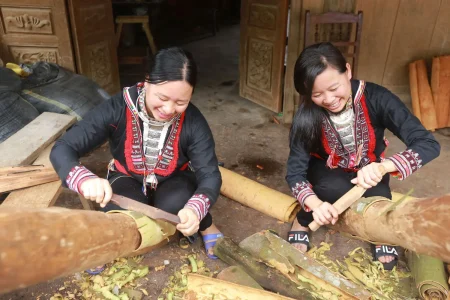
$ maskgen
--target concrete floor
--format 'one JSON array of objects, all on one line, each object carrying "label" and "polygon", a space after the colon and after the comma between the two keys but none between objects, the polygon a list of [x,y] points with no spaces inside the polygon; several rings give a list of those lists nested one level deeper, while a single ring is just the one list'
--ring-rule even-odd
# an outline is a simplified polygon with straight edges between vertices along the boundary
[{"label": "concrete floor", "polygon": [[[288,154],[288,127],[272,122],[274,113],[238,96],[239,78],[238,66],[239,56],[239,26],[234,26],[220,31],[216,37],[195,42],[185,46],[195,57],[199,66],[199,82],[194,95],[193,103],[198,106],[209,122],[215,138],[217,155],[226,167],[283,193],[290,194],[288,187],[284,179]],[[289,224],[283,223],[221,196],[211,211],[215,222],[225,235],[229,236],[237,242],[261,230],[272,229],[285,236],[289,228]],[[414,188],[413,196],[424,197],[450,193],[450,170],[447,166],[450,159],[450,138],[436,132],[435,136],[441,144],[442,150],[440,157],[403,182],[392,180],[391,185],[394,191],[405,193]],[[170,274],[184,262],[179,258],[191,251],[197,252],[212,270],[219,270],[225,267],[224,262],[208,260],[204,254],[202,241],[198,241],[187,250],[182,250],[174,242],[145,256],[144,263],[152,267],[161,266],[166,258],[172,263],[163,271],[152,271],[149,276],[149,281],[143,281],[144,286],[151,294],[148,299],[156,299]],[[349,251],[360,245],[367,247],[365,243],[344,237],[322,228],[312,236],[312,243],[317,245],[322,241],[326,240],[334,244],[331,256],[337,258],[345,256]],[[64,281],[73,280],[73,276],[46,283],[4,295],[0,299],[33,299],[42,294],[41,299],[47,299],[57,291]],[[100,175],[105,173],[106,166],[110,156],[106,147],[102,147],[84,160],[86,165]],[[71,191],[64,191],[55,205],[73,208],[81,208],[78,198]],[[387,154],[404,150],[404,145],[388,131],[387,136],[391,143]],[[264,166],[263,170],[258,169],[256,165]],[[122,82],[132,80],[125,77]]]}]

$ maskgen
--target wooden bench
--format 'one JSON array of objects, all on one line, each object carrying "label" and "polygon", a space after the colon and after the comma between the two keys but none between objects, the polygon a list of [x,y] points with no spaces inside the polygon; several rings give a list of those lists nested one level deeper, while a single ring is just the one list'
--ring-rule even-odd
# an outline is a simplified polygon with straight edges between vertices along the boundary
[{"label": "wooden bench", "polygon": [[[42,165],[45,167],[52,167],[49,156],[55,140],[61,136],[66,130],[76,122],[76,118],[72,116],[45,112],[5,141],[0,144],[0,167],[22,166],[31,164],[36,165]],[[53,206],[62,190],[62,185],[60,180],[22,189],[11,192],[3,202],[2,207],[43,208]],[[92,202],[80,197],[84,209],[93,209]]]}]

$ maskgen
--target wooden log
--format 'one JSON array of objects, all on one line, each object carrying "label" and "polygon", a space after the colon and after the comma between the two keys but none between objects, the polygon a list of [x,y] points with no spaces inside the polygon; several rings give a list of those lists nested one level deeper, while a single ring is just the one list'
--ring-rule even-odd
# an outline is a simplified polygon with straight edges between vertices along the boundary
[{"label": "wooden log", "polygon": [[31,164],[39,155],[42,150],[44,149],[61,135],[69,127],[76,122],[76,118],[72,116],[54,113],[44,112],[35,119],[5,141],[0,144],[0,167],[14,166]]},{"label": "wooden log", "polygon": [[417,60],[416,63],[417,78],[418,86],[418,90],[420,105],[421,121],[425,128],[428,130],[434,131],[437,127],[436,115],[436,111],[430,86],[428,79],[426,65],[424,60]]},{"label": "wooden log", "polygon": [[[273,266],[294,282],[298,282],[298,275],[302,276],[314,283],[314,287],[309,287],[310,290],[315,288],[322,291],[322,293],[330,293],[342,299],[371,299],[371,293],[343,276],[330,270],[318,261],[296,249],[285,240],[268,231],[261,231],[243,240],[239,245],[243,249],[264,262]],[[332,298],[321,295],[324,298]]]},{"label": "wooden log", "polygon": [[230,238],[225,237],[218,240],[214,249],[214,254],[229,265],[234,265],[242,267],[254,280],[264,288],[274,292],[277,292],[285,296],[297,299],[314,299],[314,298],[309,291],[302,289],[297,289],[298,285],[293,282],[276,269],[271,268],[257,260],[257,259],[234,243]]},{"label": "wooden log", "polygon": [[[13,208],[5,208],[1,206],[0,211],[0,234],[2,242],[0,244],[0,294],[59,277],[68,275],[110,262],[115,258],[132,254],[148,240],[141,227],[149,227],[148,222],[138,227],[138,221],[127,215],[120,213],[106,214],[101,212],[63,209],[55,207],[43,209]],[[144,245],[153,247],[167,238],[165,238]]]},{"label": "wooden log", "polygon": [[405,200],[398,202],[392,202],[391,200],[381,197],[362,198],[340,216],[338,222],[331,227],[336,230],[352,234],[365,240],[378,244],[398,245],[402,247],[416,252],[420,254],[425,254],[442,260],[445,262],[450,262],[450,243],[448,239],[450,235],[450,219],[447,214],[450,209],[450,195],[439,196],[439,197]]},{"label": "wooden log", "polygon": [[438,128],[443,128],[449,126],[450,118],[450,56],[442,56],[433,58],[432,69],[432,79],[431,83],[432,87],[434,101],[436,109],[437,117],[437,122]]},{"label": "wooden log", "polygon": [[409,75],[410,87],[412,102],[413,114],[421,121],[422,121],[420,108],[420,104],[418,88],[417,71],[415,62],[413,62],[409,64]]},{"label": "wooden log", "polygon": [[262,290],[236,284],[213,278],[190,273],[192,274],[188,274],[188,282],[187,291],[183,299],[189,300],[194,299],[200,300],[213,299],[242,299],[243,295],[245,295],[245,299],[250,300],[294,300],[291,298],[285,297],[277,294]]}]

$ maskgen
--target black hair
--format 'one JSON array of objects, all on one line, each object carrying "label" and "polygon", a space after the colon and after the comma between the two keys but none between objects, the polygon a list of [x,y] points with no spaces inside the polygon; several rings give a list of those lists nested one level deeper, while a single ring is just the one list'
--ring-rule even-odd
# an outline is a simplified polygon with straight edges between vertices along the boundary
[{"label": "black hair", "polygon": [[145,81],[149,83],[156,84],[169,81],[187,81],[194,89],[197,81],[197,66],[190,52],[178,47],[169,47],[171,48],[162,49],[158,51],[149,63],[148,72]]},{"label": "black hair", "polygon": [[325,42],[309,46],[302,51],[296,62],[294,70],[294,82],[295,88],[302,98],[303,102],[296,113],[290,131],[290,146],[297,142],[304,147],[308,152],[312,152],[318,149],[322,133],[322,123],[324,111],[312,101],[311,97],[315,79],[319,75],[329,66],[335,69],[341,74],[347,71],[345,58],[339,50],[329,42]]}]

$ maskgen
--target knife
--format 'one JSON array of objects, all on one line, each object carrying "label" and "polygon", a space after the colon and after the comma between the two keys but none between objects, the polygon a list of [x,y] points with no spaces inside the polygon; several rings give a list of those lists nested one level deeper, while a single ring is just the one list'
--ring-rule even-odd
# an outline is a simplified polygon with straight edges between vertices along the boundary
[{"label": "knife", "polygon": [[175,225],[179,224],[181,222],[179,217],[173,214],[169,213],[157,208],[142,203],[121,195],[113,194],[111,201],[113,203],[124,209],[130,210],[134,211],[139,212],[153,219],[157,219],[166,221]]}]

